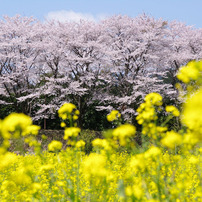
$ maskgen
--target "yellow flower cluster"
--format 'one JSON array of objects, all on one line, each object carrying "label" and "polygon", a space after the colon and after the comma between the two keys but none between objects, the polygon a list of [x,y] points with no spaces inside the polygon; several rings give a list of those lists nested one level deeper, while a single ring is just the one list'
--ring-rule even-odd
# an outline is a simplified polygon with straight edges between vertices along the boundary
[{"label": "yellow flower cluster", "polygon": [[[77,141],[77,137],[79,134],[81,130],[81,129],[77,127],[77,125],[76,121],[79,117],[80,112],[79,111],[74,104],[70,103],[65,103],[58,111],[59,117],[61,117],[63,121],[61,123],[61,127],[65,128],[64,135],[63,139],[66,140],[68,145],[74,146],[77,148],[84,148],[85,144],[86,143],[82,141],[78,142]],[[68,119],[70,126],[71,127],[67,127],[67,125],[64,121],[67,119]]]},{"label": "yellow flower cluster", "polygon": [[177,76],[177,78],[185,83],[189,83],[190,81],[199,79],[200,76],[201,78],[202,66],[202,61],[197,62],[193,61],[189,62],[186,66],[181,67]]},{"label": "yellow flower cluster", "polygon": [[162,99],[161,95],[160,95],[157,93],[151,93],[147,95],[146,96],[144,100],[145,100],[145,104],[146,102],[149,106],[149,104],[157,106],[161,106],[162,104]]},{"label": "yellow flower cluster", "polygon": [[81,130],[80,128],[76,127],[68,127],[70,128],[65,128],[65,132],[63,133],[65,133],[64,138],[64,140],[67,140],[71,137],[75,137],[73,138],[77,137]]},{"label": "yellow flower cluster", "polygon": [[110,114],[107,115],[107,120],[110,122],[117,120],[121,117],[121,113],[120,115],[119,111],[115,110],[112,110]]},{"label": "yellow flower cluster", "polygon": [[166,108],[165,108],[167,112],[171,112],[173,115],[174,116],[178,117],[180,114],[179,110],[174,106],[166,106]]},{"label": "yellow flower cluster", "polygon": [[[10,141],[8,140],[14,139],[18,139],[22,137],[22,136],[26,136],[25,141],[27,141],[27,143],[32,144],[36,141],[35,137],[29,137],[33,135],[37,135],[40,128],[39,126],[33,125],[32,126],[32,121],[30,117],[26,115],[22,114],[12,113],[3,120],[4,121],[0,120],[0,135],[3,139],[3,143],[0,147],[0,154],[1,152],[3,153],[7,151],[7,150],[10,146]],[[35,146],[37,146],[36,143]]]},{"label": "yellow flower cluster", "polygon": [[129,138],[134,136],[136,132],[136,128],[133,125],[127,124],[123,125],[122,125],[113,130],[112,134],[115,140],[119,140],[119,142],[121,146],[125,146],[130,139]]},{"label": "yellow flower cluster", "polygon": [[62,143],[59,141],[53,140],[48,146],[48,150],[50,151],[54,151],[52,152],[57,151],[58,151],[62,149]]},{"label": "yellow flower cluster", "polygon": [[158,119],[157,115],[155,111],[155,107],[153,106],[161,106],[162,104],[162,97],[157,93],[149,93],[145,98],[145,102],[141,104],[137,110],[138,114],[137,118],[136,118],[139,124],[144,124],[142,123],[146,122],[153,120],[157,120]]},{"label": "yellow flower cluster", "polygon": [[98,177],[98,179],[103,179],[103,177],[106,177],[107,173],[108,173],[106,167],[106,156],[100,154],[94,153],[92,153],[84,159],[82,163],[82,168],[84,175],[85,176],[89,179],[90,178],[94,179],[92,178]]},{"label": "yellow flower cluster", "polygon": [[12,113],[7,117],[4,119],[0,125],[1,132],[3,136],[4,139],[10,139],[12,135],[13,136],[17,138],[19,137],[22,132],[25,132],[25,130],[28,130],[27,127],[31,126],[32,122],[31,118],[30,117],[23,114]]},{"label": "yellow flower cluster", "polygon": [[97,147],[105,150],[106,151],[111,150],[112,149],[110,144],[109,141],[108,141],[105,139],[100,139],[98,138],[92,141],[92,143],[93,147],[96,148],[97,148]]},{"label": "yellow flower cluster", "polygon": [[201,101],[202,97],[202,61],[191,61],[185,66],[181,67],[181,68],[177,76],[179,80],[184,81],[182,82],[187,83],[187,93],[184,99],[183,109],[181,119],[183,124],[187,126],[189,130],[187,136],[186,134],[187,140],[190,139],[190,142],[201,142],[202,138],[202,120],[201,116],[202,110],[202,105]]},{"label": "yellow flower cluster", "polygon": [[167,147],[173,149],[177,146],[181,144],[182,144],[182,136],[179,134],[173,131],[170,131],[166,133],[166,135],[161,141],[162,144]]},{"label": "yellow flower cluster", "polygon": [[137,118],[136,116],[137,123],[143,126],[142,129],[142,134],[146,135],[152,138],[153,139],[157,139],[158,137],[161,133],[166,131],[168,129],[165,127],[158,126],[157,127],[156,122],[158,119],[156,108],[159,112],[161,110],[162,100],[162,96],[157,93],[150,93],[144,98],[145,102],[141,104],[137,110],[138,114]]},{"label": "yellow flower cluster", "polygon": [[73,113],[73,119],[76,120],[78,119],[78,115],[80,114],[78,110],[77,110],[75,105],[71,103],[65,103],[58,111],[59,117],[60,117],[64,120],[71,118],[71,117]]},{"label": "yellow flower cluster", "polygon": [[85,146],[85,142],[83,140],[79,140],[80,141],[77,141],[75,146],[77,147],[75,148],[84,148]]},{"label": "yellow flower cluster", "polygon": [[182,114],[182,123],[183,123],[191,130],[193,135],[192,138],[197,139],[199,140],[197,141],[202,141],[202,87],[201,89],[197,91],[194,95],[188,98],[185,103],[184,106]]}]

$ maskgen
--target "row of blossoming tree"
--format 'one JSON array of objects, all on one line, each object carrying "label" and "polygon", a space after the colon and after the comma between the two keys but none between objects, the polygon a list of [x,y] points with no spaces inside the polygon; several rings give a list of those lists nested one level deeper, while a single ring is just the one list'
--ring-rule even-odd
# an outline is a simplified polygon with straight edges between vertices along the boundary
[{"label": "row of blossoming tree", "polygon": [[71,102],[77,105],[82,115],[79,119],[79,125],[82,126],[82,121],[85,115],[92,106],[97,110],[105,110],[109,112],[113,109],[118,109],[121,113],[125,120],[132,120],[136,108],[142,101],[146,94],[153,92],[160,93],[164,98],[170,102],[177,102],[177,92],[175,86],[177,80],[175,75],[181,65],[184,65],[191,60],[198,60],[202,58],[202,30],[191,27],[176,21],[170,22],[160,19],[155,19],[146,15],[142,15],[135,18],[131,18],[126,16],[114,16],[99,22],[80,21],[80,23],[70,22],[63,23],[57,22],[40,22],[30,17],[23,17],[19,16],[11,17],[5,17],[0,22],[0,106],[9,106],[10,111],[22,112],[29,115],[35,120],[47,119],[55,116],[56,112],[64,102]]}]

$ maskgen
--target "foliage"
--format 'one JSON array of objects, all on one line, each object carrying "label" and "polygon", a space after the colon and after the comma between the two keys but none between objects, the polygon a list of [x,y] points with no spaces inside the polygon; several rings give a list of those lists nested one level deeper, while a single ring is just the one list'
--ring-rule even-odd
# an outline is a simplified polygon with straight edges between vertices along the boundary
[{"label": "foliage", "polygon": [[[58,112],[63,121],[61,124],[64,129],[64,142],[68,146],[66,150],[61,149],[63,145],[60,141],[54,140],[48,145],[48,150],[42,152],[40,143],[36,139],[39,127],[32,124],[31,118],[26,115],[13,113],[0,122],[0,133],[3,140],[0,150],[1,161],[0,168],[0,201],[31,201],[35,200],[42,201],[201,201],[202,195],[202,179],[201,175],[202,161],[201,162],[202,125],[201,112],[202,108],[200,100],[202,99],[201,72],[202,66],[202,62],[192,62],[179,71],[178,77],[182,80],[187,81],[187,89],[191,89],[193,80],[199,85],[195,91],[187,91],[187,95],[182,98],[185,100],[181,114],[175,106],[168,106],[164,109],[162,105],[162,98],[159,94],[155,93],[148,94],[145,98],[143,103],[139,106],[137,119],[138,123],[142,125],[142,147],[137,145],[133,140],[136,133],[136,128],[130,124],[121,124],[119,112],[113,110],[108,119],[116,121],[116,128],[105,132],[105,139],[101,139],[97,138],[92,141],[93,150],[88,156],[83,152],[87,142],[77,138],[81,129],[77,127],[77,122],[79,112],[74,104],[68,103],[64,104]],[[10,144],[9,140],[14,139],[23,139],[29,146],[34,147],[34,154],[18,155],[8,151]],[[180,116],[183,126],[179,131],[169,130],[166,123],[173,116]],[[166,121],[158,125],[158,111],[165,110],[168,116]],[[194,77],[187,69],[196,68],[198,72]],[[64,122],[69,118],[69,126]]]}]

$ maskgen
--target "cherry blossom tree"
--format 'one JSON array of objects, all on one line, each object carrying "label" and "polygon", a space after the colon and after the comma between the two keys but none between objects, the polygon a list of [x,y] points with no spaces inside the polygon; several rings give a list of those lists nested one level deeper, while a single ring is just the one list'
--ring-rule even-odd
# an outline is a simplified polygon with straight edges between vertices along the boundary
[{"label": "cherry blossom tree", "polygon": [[35,61],[38,55],[38,54],[33,45],[35,42],[35,26],[37,26],[37,21],[32,18],[24,17],[18,15],[14,17],[4,17],[4,19],[0,21],[0,86],[2,98],[1,102],[5,104],[11,104],[17,112],[22,112],[27,114],[31,113],[31,104],[28,99],[21,99],[22,97],[27,96],[31,96],[34,91],[36,83],[38,78],[37,77],[35,65]]},{"label": "cherry blossom tree", "polygon": [[63,89],[63,93],[69,97],[73,103],[77,104],[79,111],[80,109],[81,115],[79,121],[79,125],[82,126],[82,122],[83,116],[87,111],[89,105],[93,104],[95,95],[100,85],[99,78],[106,64],[105,55],[103,48],[104,44],[101,43],[100,38],[102,35],[102,28],[100,25],[93,22],[82,21],[79,23],[75,24],[71,27],[70,36],[68,43],[65,59],[66,61],[67,67],[70,71],[69,77],[71,80],[70,85]]},{"label": "cherry blossom tree", "polygon": [[174,94],[177,92],[171,90],[170,84],[163,83],[163,79],[166,75],[165,72],[157,72],[157,62],[160,60],[161,56],[160,52],[164,49],[164,37],[166,33],[167,22],[160,19],[156,20],[145,15],[143,15],[134,19],[124,16],[115,16],[104,21],[104,28],[105,30],[103,38],[104,43],[106,43],[105,48],[110,62],[108,73],[108,77],[105,76],[105,79],[108,84],[106,91],[105,96],[101,95],[104,106],[98,106],[98,109],[106,109],[110,110],[115,107],[115,108],[119,109],[126,119],[130,119],[134,117],[135,111],[134,111],[137,106],[142,100],[145,95],[150,92],[157,92],[165,94],[167,92]]}]

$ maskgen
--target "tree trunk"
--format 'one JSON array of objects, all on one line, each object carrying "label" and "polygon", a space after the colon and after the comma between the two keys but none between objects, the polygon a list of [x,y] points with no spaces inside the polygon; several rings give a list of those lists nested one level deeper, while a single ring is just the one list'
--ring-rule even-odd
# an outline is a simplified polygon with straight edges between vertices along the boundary
[{"label": "tree trunk", "polygon": [[44,118],[44,129],[46,129],[46,118]]}]

